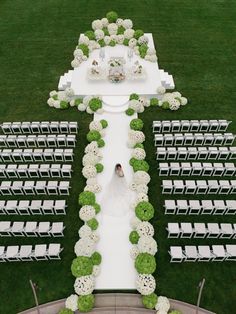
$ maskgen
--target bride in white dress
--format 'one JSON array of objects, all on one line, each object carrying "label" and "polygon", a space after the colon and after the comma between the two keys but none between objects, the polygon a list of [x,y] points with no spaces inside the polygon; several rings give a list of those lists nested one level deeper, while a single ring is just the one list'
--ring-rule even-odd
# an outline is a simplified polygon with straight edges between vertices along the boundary
[{"label": "bride in white dress", "polygon": [[130,210],[130,205],[132,201],[132,192],[129,188],[121,165],[120,164],[116,164],[114,172],[110,182],[108,186],[101,202],[102,210],[102,214],[111,216],[116,217],[121,217],[126,215]]}]

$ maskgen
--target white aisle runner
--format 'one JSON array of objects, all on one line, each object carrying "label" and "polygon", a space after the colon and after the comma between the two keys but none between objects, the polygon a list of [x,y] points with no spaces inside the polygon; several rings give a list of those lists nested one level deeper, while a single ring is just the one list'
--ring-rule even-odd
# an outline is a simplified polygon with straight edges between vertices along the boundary
[{"label": "white aisle runner", "polygon": [[[125,216],[117,217],[107,215],[109,208],[102,208],[101,213],[98,215],[100,240],[96,249],[102,254],[101,272],[96,281],[96,289],[135,289],[136,273],[134,266],[134,262],[130,256],[131,245],[129,241],[129,234],[131,230],[130,224],[130,220],[133,214],[131,209]],[[104,140],[106,144],[102,150],[103,156],[102,162],[104,166],[104,171],[98,177],[98,181],[102,187],[102,191],[97,196],[97,202],[101,203],[110,181],[113,175],[115,166],[118,162],[122,165],[128,185],[129,185],[132,179],[132,169],[129,164],[129,160],[131,157],[131,150],[127,146],[129,127],[129,123],[134,117],[127,116],[124,112],[120,113],[105,112],[101,115],[94,115],[94,120],[107,119],[109,126],[105,129],[106,133]],[[122,210],[121,204],[114,202],[112,212]]]}]

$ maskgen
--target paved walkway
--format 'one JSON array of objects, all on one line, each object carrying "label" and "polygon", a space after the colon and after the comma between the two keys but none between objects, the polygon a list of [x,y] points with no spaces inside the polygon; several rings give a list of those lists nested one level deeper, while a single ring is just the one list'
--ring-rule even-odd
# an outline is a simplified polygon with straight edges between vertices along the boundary
[{"label": "paved walkway", "polygon": [[[89,313],[110,314],[136,314],[134,313],[143,314],[154,314],[157,312],[150,310],[144,309],[141,300],[141,296],[138,294],[134,294],[110,293],[105,294],[97,294],[96,299],[95,308]],[[39,306],[40,314],[58,314],[59,310],[64,307],[65,299],[52,302]],[[170,299],[171,309],[175,309],[180,311],[184,314],[196,314],[196,306],[179,301]],[[23,312],[17,314],[38,314],[36,308],[32,308]],[[214,313],[200,308],[198,314],[216,314]]]}]

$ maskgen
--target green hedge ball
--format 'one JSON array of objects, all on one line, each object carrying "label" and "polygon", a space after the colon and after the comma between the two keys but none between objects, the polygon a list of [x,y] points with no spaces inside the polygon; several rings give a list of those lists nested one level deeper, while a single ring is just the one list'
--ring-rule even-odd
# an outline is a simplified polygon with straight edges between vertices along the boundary
[{"label": "green hedge ball", "polygon": [[89,191],[84,191],[79,194],[79,198],[78,201],[79,205],[83,206],[86,205],[91,205],[93,206],[95,204],[96,200],[95,194]]},{"label": "green hedge ball", "polygon": [[148,309],[154,309],[158,300],[158,298],[156,294],[154,293],[150,293],[152,294],[142,296],[142,302],[144,306]]},{"label": "green hedge ball", "polygon": [[108,19],[109,23],[113,23],[116,22],[117,18],[118,20],[118,15],[115,11],[111,11],[106,14],[106,18]]},{"label": "green hedge ball", "polygon": [[102,258],[101,254],[98,252],[94,252],[91,257],[91,258],[93,265],[99,265],[101,264]]},{"label": "green hedge ball", "polygon": [[93,265],[92,261],[90,257],[83,256],[79,256],[73,260],[72,263],[71,267],[71,271],[74,277],[79,277],[84,276],[91,275],[93,271]]},{"label": "green hedge ball", "polygon": [[96,218],[94,218],[90,219],[88,222],[87,220],[87,224],[92,230],[96,230],[97,229],[99,224]]},{"label": "green hedge ball", "polygon": [[143,274],[153,274],[156,269],[156,262],[155,257],[150,254],[146,253],[140,253],[135,260],[135,267],[138,273]]},{"label": "green hedge ball", "polygon": [[154,217],[154,208],[151,203],[144,201],[140,202],[139,202],[135,208],[135,212],[137,217],[141,220],[144,221],[148,221]]},{"label": "green hedge ball", "polygon": [[137,244],[139,240],[140,237],[137,231],[134,230],[133,232],[132,230],[129,236],[129,239],[132,244]]},{"label": "green hedge ball", "polygon": [[130,128],[134,130],[142,130],[144,125],[143,121],[140,119],[134,119],[132,120],[131,120],[130,124]]},{"label": "green hedge ball", "polygon": [[73,314],[75,313],[71,310],[66,308],[62,309],[61,309],[58,314]]},{"label": "green hedge ball", "polygon": [[99,163],[95,165],[97,172],[97,173],[101,173],[102,172],[104,168],[103,164]]},{"label": "green hedge ball", "polygon": [[[80,312],[89,312],[93,309],[95,301],[95,298],[93,294],[88,294],[90,295],[80,295],[78,299],[78,308]],[[73,311],[72,313],[74,313]]]}]

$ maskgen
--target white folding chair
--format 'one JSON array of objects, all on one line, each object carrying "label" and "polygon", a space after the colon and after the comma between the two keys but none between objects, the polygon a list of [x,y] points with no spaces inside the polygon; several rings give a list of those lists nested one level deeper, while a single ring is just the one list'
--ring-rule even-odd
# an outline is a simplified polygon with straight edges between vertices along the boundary
[{"label": "white folding chair", "polygon": [[32,215],[42,215],[41,207],[42,205],[42,201],[40,200],[32,200],[30,206],[30,211]]},{"label": "white folding chair", "polygon": [[31,133],[36,134],[40,133],[40,122],[36,121],[35,121],[31,123]]},{"label": "white folding chair", "polygon": [[209,146],[213,145],[214,141],[214,137],[212,133],[205,133],[204,136],[204,144],[205,146]]},{"label": "white folding chair", "polygon": [[194,238],[204,238],[208,235],[208,231],[205,225],[205,223],[194,223]]},{"label": "white folding chair", "polygon": [[0,179],[3,179],[7,177],[6,172],[6,170],[7,166],[5,165],[0,165]]},{"label": "white folding chair", "polygon": [[55,200],[54,207],[54,213],[57,215],[66,215],[66,201],[64,200]]},{"label": "white folding chair", "polygon": [[7,162],[11,162],[14,160],[12,159],[13,151],[10,149],[4,149],[3,151],[2,149],[1,158],[3,163]]},{"label": "white folding chair", "polygon": [[219,154],[218,152],[218,160],[226,160],[228,158],[229,152],[229,148],[227,147],[219,147],[218,150]]},{"label": "white folding chair", "polygon": [[49,237],[50,235],[50,228],[51,230],[50,222],[48,222],[42,221],[44,222],[39,222],[37,230],[37,233],[39,237]]},{"label": "white folding chair", "polygon": [[59,122],[57,121],[51,121],[50,125],[50,129],[51,133],[59,133],[60,132],[59,127]]},{"label": "white folding chair", "polygon": [[4,246],[0,246],[0,262],[6,262],[5,257],[6,257],[5,252],[5,247]]},{"label": "white folding chair", "polygon": [[192,172],[192,170],[191,163],[187,162],[181,162],[181,176],[190,176]]},{"label": "white folding chair", "polygon": [[61,165],[59,164],[52,164],[50,168],[50,174],[52,178],[60,178],[61,174]]},{"label": "white folding chair", "polygon": [[209,246],[198,246],[198,253],[199,257],[198,261],[205,262],[211,261],[213,260],[215,256],[212,254]]},{"label": "white folding chair", "polygon": [[47,162],[53,162],[55,160],[54,157],[54,150],[52,149],[45,149],[43,153],[44,161]]},{"label": "white folding chair", "polygon": [[162,132],[165,133],[170,133],[171,131],[171,122],[168,120],[164,121],[162,123]]},{"label": "white folding chair", "polygon": [[174,142],[174,138],[173,134],[165,134],[164,137],[164,146],[172,146]]},{"label": "white folding chair", "polygon": [[19,178],[24,179],[28,178],[28,165],[26,164],[22,164],[18,166],[17,173]]},{"label": "white folding chair", "polygon": [[225,138],[223,135],[218,133],[214,133],[214,141],[213,145],[218,146],[222,146],[224,144]]},{"label": "white folding chair", "polygon": [[9,246],[6,248],[5,259],[10,262],[18,261],[19,259],[19,246]]},{"label": "white folding chair", "polygon": [[214,261],[224,261],[226,258],[226,254],[225,249],[223,245],[212,245],[212,253],[215,257],[214,256]]},{"label": "white folding chair", "polygon": [[40,124],[40,129],[41,133],[50,133],[49,122],[47,121],[42,121]]},{"label": "white folding chair", "polygon": [[186,188],[185,190],[185,194],[195,194],[197,189],[196,181],[194,180],[185,180],[185,184]]},{"label": "white folding chair", "polygon": [[54,213],[54,200],[44,200],[43,203],[42,207],[42,211],[43,215],[53,215]]},{"label": "white folding chair", "polygon": [[7,178],[12,179],[16,179],[18,177],[17,174],[17,165],[15,164],[10,164],[9,166],[8,164],[5,170],[5,171]]},{"label": "white folding chair", "polygon": [[13,149],[12,156],[12,161],[18,163],[18,162],[22,162],[24,161],[23,156],[23,150],[21,149],[15,149],[14,151]]},{"label": "white folding chair", "polygon": [[204,160],[208,159],[208,156],[209,152],[207,148],[205,147],[198,147],[198,159],[200,160]]},{"label": "white folding chair", "polygon": [[30,237],[37,237],[38,235],[38,231],[37,224],[39,224],[35,221],[27,221],[24,228],[24,232],[25,236]]},{"label": "white folding chair", "polygon": [[[157,147],[156,154],[156,159],[160,161],[162,160],[166,160],[167,152],[165,147]],[[64,154],[64,159],[66,162],[65,152]]]},{"label": "white folding chair", "polygon": [[5,210],[6,205],[6,201],[2,200],[0,200],[0,215],[6,215],[7,214]]},{"label": "white folding chair", "polygon": [[181,122],[178,120],[172,120],[171,123],[171,132],[175,133],[180,132],[181,128]]},{"label": "white folding chair", "polygon": [[77,134],[78,132],[78,123],[75,121],[71,122],[69,122],[69,132],[72,134]]},{"label": "white folding chair", "polygon": [[235,163],[226,163],[224,164],[225,170],[225,171],[224,175],[227,176],[235,176],[236,172],[236,168],[234,164]]},{"label": "white folding chair", "polygon": [[226,248],[226,252],[227,256],[226,260],[231,261],[236,261],[236,245],[229,244],[225,246]]},{"label": "white folding chair", "polygon": [[207,194],[208,188],[207,181],[205,180],[198,180],[196,181],[197,189],[196,193],[199,194]]},{"label": "white folding chair", "polygon": [[11,127],[11,123],[9,122],[3,122],[1,126],[1,128],[4,134],[11,134],[12,132]]},{"label": "white folding chair", "polygon": [[3,181],[2,183],[1,181],[0,190],[1,195],[5,196],[8,195],[12,195],[11,187],[12,185],[12,181]]},{"label": "white folding chair", "polygon": [[198,176],[202,175],[203,170],[203,166],[201,162],[192,162],[192,176]]},{"label": "white folding chair", "polygon": [[189,206],[187,200],[178,200],[176,201],[177,205],[177,214],[180,215],[184,215],[188,214]]},{"label": "white folding chair", "polygon": [[208,158],[213,160],[217,160],[219,155],[219,151],[217,147],[208,147],[209,155],[208,153]]},{"label": "white folding chair", "polygon": [[229,149],[229,158],[230,160],[235,159],[236,159],[236,146],[231,147],[227,148]]},{"label": "white folding chair", "polygon": [[208,187],[208,194],[218,194],[220,189],[220,185],[218,181],[216,180],[209,180],[207,181]]},{"label": "white folding chair", "polygon": [[33,150],[31,149],[24,149],[23,154],[22,152],[23,161],[29,163],[34,161],[33,158]]},{"label": "white folding chair", "polygon": [[39,164],[30,164],[28,168],[28,176],[31,178],[39,178]]},{"label": "white folding chair", "polygon": [[227,180],[220,180],[219,183],[220,185],[219,194],[226,194],[226,195],[230,194],[231,190],[231,186],[229,181]]},{"label": "white folding chair", "polygon": [[25,134],[30,134],[31,132],[31,126],[30,128],[31,124],[32,123],[28,122],[24,121],[26,122],[22,122],[21,127],[22,133]]},{"label": "white folding chair", "polygon": [[24,234],[24,222],[22,221],[16,221],[18,222],[13,222],[11,229],[11,235],[18,237],[22,237],[26,236]]},{"label": "white folding chair", "polygon": [[218,120],[210,120],[209,123],[210,124],[209,127],[209,132],[217,132],[219,127],[219,123]]},{"label": "white folding chair", "polygon": [[189,132],[190,128],[191,125],[189,120],[181,120],[180,124],[181,122],[181,132]]},{"label": "white folding chair", "polygon": [[205,162],[207,163],[202,163],[203,170],[202,172],[202,176],[212,176],[214,171],[214,167],[213,167],[212,163]]},{"label": "white folding chair", "polygon": [[173,190],[173,181],[171,180],[163,180],[162,183],[162,194],[172,194]]},{"label": "white folding chair", "polygon": [[33,253],[32,246],[33,245],[23,245],[20,247],[19,254],[19,260],[22,261],[33,261],[32,256],[32,251]]},{"label": "white folding chair", "polygon": [[179,238],[181,235],[181,231],[179,227],[179,224],[177,223],[168,223],[168,225],[166,229],[168,232],[168,238]]},{"label": "white folding chair", "polygon": [[183,194],[185,189],[184,181],[182,180],[174,180],[173,183],[174,189],[173,193],[176,194]]},{"label": "white folding chair", "polygon": [[184,259],[186,258],[183,252],[182,247],[178,246],[171,246],[170,249],[169,253],[171,257],[170,263],[171,262],[179,263],[186,260]]},{"label": "white folding chair", "polygon": [[168,163],[159,163],[159,176],[168,176],[169,174],[169,172],[170,168]]},{"label": "white folding chair", "polygon": [[219,238],[220,234],[221,230],[220,232],[219,224],[217,223],[207,223],[207,227],[208,233],[207,237],[210,238]]},{"label": "white folding chair", "polygon": [[211,200],[203,200],[201,201],[202,209],[201,214],[204,215],[211,215],[213,213],[214,209],[214,207]]},{"label": "white folding chair", "polygon": [[46,186],[47,182],[45,181],[36,181],[35,187],[35,191],[36,195],[46,195],[47,191]]},{"label": "white folding chair", "polygon": [[200,131],[203,132],[207,132],[209,129],[209,124],[208,120],[200,120]]},{"label": "white folding chair", "polygon": [[184,139],[185,139],[182,133],[176,133],[178,134],[174,134],[174,145],[177,146],[182,146],[184,143]]},{"label": "white folding chair", "polygon": [[21,122],[13,122],[11,126],[11,131],[12,129],[13,134],[20,134],[21,132]]},{"label": "white folding chair", "polygon": [[192,146],[194,144],[195,140],[195,138],[193,133],[185,133],[184,136],[184,145],[187,146]]},{"label": "white folding chair", "polygon": [[204,137],[202,133],[195,133],[194,136],[194,145],[198,146],[202,146],[204,142]]},{"label": "white folding chair", "polygon": [[202,210],[202,207],[199,200],[189,200],[189,213],[187,214],[192,215],[200,215]]},{"label": "white folding chair", "polygon": [[[49,148],[56,147],[57,147],[57,136],[55,134],[51,134],[47,136],[47,145]],[[47,161],[49,161],[48,159]]]},{"label": "white folding chair", "polygon": [[35,162],[42,162],[44,161],[43,156],[43,149],[35,149],[33,153],[33,158]]},{"label": "white folding chair", "polygon": [[27,135],[26,144],[27,142],[27,147],[32,148],[36,148],[37,146],[37,136],[35,135],[29,135],[28,137]]},{"label": "white folding chair", "polygon": [[72,166],[67,164],[63,164],[61,167],[61,174],[62,178],[71,178],[72,168]]},{"label": "white folding chair", "polygon": [[39,167],[39,174],[41,178],[49,178],[50,176],[50,164],[41,164]]},{"label": "white folding chair", "polygon": [[48,258],[51,260],[58,260],[62,259],[60,257],[60,253],[61,253],[63,249],[62,249],[60,244],[51,243],[50,245],[49,243],[49,247],[47,251]]},{"label": "white folding chair", "polygon": [[227,208],[225,214],[228,215],[235,215],[236,213],[236,201],[234,200],[226,200],[225,203],[226,201],[226,206]]},{"label": "white folding chair", "polygon": [[193,231],[192,224],[190,223],[181,223],[180,226],[181,234],[181,238],[191,238],[193,235]]},{"label": "white folding chair", "polygon": [[64,160],[63,151],[65,150],[61,149],[55,149],[54,156],[54,160],[57,162],[63,162]]},{"label": "white folding chair", "polygon": [[22,195],[24,194],[23,189],[23,181],[13,181],[11,188],[12,194],[15,195]]},{"label": "white folding chair", "polygon": [[170,166],[170,171],[169,175],[172,176],[179,176],[180,174],[181,169],[180,164],[181,163],[176,162],[175,163],[171,163]]},{"label": "white folding chair", "polygon": [[187,156],[187,160],[196,160],[198,156],[198,149],[195,147],[188,147],[187,152],[188,150]]},{"label": "white folding chair", "polygon": [[223,163],[213,163],[213,169],[214,167],[213,176],[222,176],[224,175],[225,169]]},{"label": "white folding chair", "polygon": [[198,260],[198,254],[196,246],[185,246],[184,249],[184,254],[186,257],[185,261],[188,262],[194,262]]},{"label": "white folding chair", "polygon": [[69,181],[61,181],[59,182],[58,191],[60,195],[69,195],[69,187],[70,189]]},{"label": "white folding chair", "polygon": [[224,133],[224,143],[225,145],[229,145],[229,146],[233,145],[233,144],[235,137],[232,133]]},{"label": "white folding chair", "polygon": [[165,159],[170,160],[175,160],[177,156],[177,151],[175,147],[168,147],[166,148],[167,152],[167,158]]},{"label": "white folding chair", "polygon": [[230,189],[230,194],[236,194],[236,180],[230,180],[231,190]]},{"label": "white folding chair", "polygon": [[186,160],[188,156],[188,151],[186,147],[178,147],[177,150],[177,160]]},{"label": "white folding chair", "polygon": [[45,244],[41,244],[39,245],[35,245],[34,254],[33,252],[33,257],[38,261],[42,260],[46,260],[48,259],[47,256],[47,245]]},{"label": "white folding chair", "polygon": [[65,228],[63,224],[63,222],[53,222],[50,230],[50,235],[54,237],[62,237],[64,236],[63,232]]},{"label": "white folding chair", "polygon": [[[213,200],[213,202],[214,210],[213,215],[224,215],[226,212],[227,207],[226,206],[224,201],[222,200]],[[236,209],[235,207],[235,211],[236,213]]]},{"label": "white folding chair", "polygon": [[218,132],[225,132],[227,129],[229,125],[232,121],[222,120],[218,120],[219,125]]},{"label": "white folding chair", "polygon": [[198,132],[200,127],[200,123],[199,120],[190,120],[190,132]]},{"label": "white folding chair", "polygon": [[48,181],[46,186],[46,190],[48,195],[58,195],[58,181]]},{"label": "white folding chair", "polygon": [[233,238],[234,234],[234,232],[232,224],[228,223],[221,223],[220,225],[220,229],[221,233],[220,238],[225,239],[229,239]]},{"label": "white folding chair", "polygon": [[17,211],[18,204],[17,206],[18,201],[14,200],[8,200],[6,203],[5,209],[5,213],[8,215],[17,215],[18,213],[18,209]]},{"label": "white folding chair", "polygon": [[18,205],[17,207],[17,211],[19,215],[30,215],[29,206],[30,208],[30,201],[28,200],[20,200]]},{"label": "white folding chair", "polygon": [[23,190],[25,195],[35,195],[35,181],[25,181],[23,186]]},{"label": "white folding chair", "polygon": [[59,134],[57,137],[57,146],[59,147],[63,147],[68,146],[67,139],[68,139],[68,135],[66,138],[66,135],[62,134]]},{"label": "white folding chair", "polygon": [[11,221],[0,221],[0,236],[3,237],[10,237],[11,235]]},{"label": "white folding chair", "polygon": [[26,135],[19,135],[16,139],[17,146],[20,148],[26,148],[27,146],[27,139]]},{"label": "white folding chair", "polygon": [[172,214],[170,215],[176,214],[176,205],[175,200],[165,200],[164,209],[165,207],[165,214]]},{"label": "white folding chair", "polygon": [[37,143],[38,147],[43,148],[47,147],[47,136],[45,135],[39,135],[37,138]]},{"label": "white folding chair", "polygon": [[158,132],[156,133],[160,133],[162,129],[162,125],[161,121],[153,121],[153,126],[152,124],[153,128],[153,133]]},{"label": "white folding chair", "polygon": [[163,134],[155,134],[154,139],[155,146],[163,146],[164,142],[164,138]]}]

